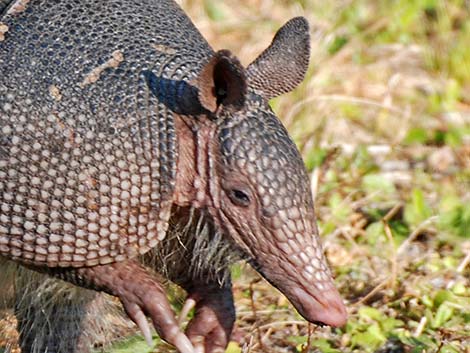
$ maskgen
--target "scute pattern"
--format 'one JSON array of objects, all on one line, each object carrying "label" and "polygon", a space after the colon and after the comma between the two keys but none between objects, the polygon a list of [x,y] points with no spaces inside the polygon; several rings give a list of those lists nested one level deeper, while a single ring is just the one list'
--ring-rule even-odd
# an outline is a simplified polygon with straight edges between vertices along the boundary
[{"label": "scute pattern", "polygon": [[[252,186],[256,186],[256,196],[261,204],[260,215],[272,230],[262,240],[258,239],[259,235],[250,230],[255,225],[247,225],[244,231],[245,236],[252,236],[251,242],[258,249],[262,249],[264,256],[279,264],[279,276],[289,273],[294,278],[298,277],[314,286],[320,291],[333,288],[330,271],[326,264],[315,223],[309,221],[314,215],[313,203],[311,197],[309,179],[299,152],[282,124],[262,98],[254,92],[250,92],[245,109],[230,119],[220,119],[220,129],[221,152],[223,164],[234,173],[244,173]],[[276,273],[276,269],[269,269]],[[298,269],[303,270],[297,274]]]},{"label": "scute pattern", "polygon": [[[22,13],[8,14],[0,20],[9,28],[0,46],[0,254],[20,262],[51,267],[90,266],[124,260],[146,252],[164,238],[167,229],[176,174],[176,137],[172,111],[167,103],[159,101],[150,91],[141,73],[148,69],[161,78],[177,81],[188,81],[193,78],[213,51],[177,6],[173,2],[143,0],[124,4],[120,1],[50,1],[32,0]],[[190,59],[183,50],[192,48]]]},{"label": "scute pattern", "polygon": [[298,207],[307,203],[306,198],[310,197],[308,190],[308,180],[303,162],[296,148],[282,124],[262,99],[252,93],[247,100],[248,107],[236,117],[231,119],[221,119],[222,127],[221,126],[222,154],[226,165],[237,164],[237,170],[245,171],[253,180],[253,185],[257,186],[259,196],[270,195],[261,200],[267,215],[271,215],[282,210],[288,211],[294,203]]}]

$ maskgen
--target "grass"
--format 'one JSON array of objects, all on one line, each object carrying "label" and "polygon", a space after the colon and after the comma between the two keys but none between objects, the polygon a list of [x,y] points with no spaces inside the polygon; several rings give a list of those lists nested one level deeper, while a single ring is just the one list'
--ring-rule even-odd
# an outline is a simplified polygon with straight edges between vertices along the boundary
[{"label": "grass", "polygon": [[[242,1],[186,0],[179,2],[214,48],[230,48],[246,66],[269,44],[276,29],[293,16],[302,15],[307,17],[312,27],[312,62],[305,82],[293,92],[272,101],[273,108],[286,125],[302,153],[311,176],[320,228],[328,259],[335,274],[338,287],[347,304],[350,317],[348,324],[342,329],[322,328],[307,324],[293,309],[286,299],[245,265],[234,266],[234,291],[237,309],[237,324],[228,353],[287,352],[470,353],[470,45],[469,2],[461,0],[339,0],[330,2],[306,0],[246,0]],[[117,348],[113,352],[148,352],[148,348],[139,348],[143,341],[137,337]],[[168,351],[167,346],[153,351]]]},{"label": "grass", "polygon": [[396,1],[347,0],[330,2],[249,0],[243,1],[188,0],[180,2],[215,49],[227,48],[238,54],[245,66],[269,43],[275,30],[292,16],[305,15],[312,26],[312,63],[305,82],[295,91],[272,101],[272,106],[286,125],[302,153],[311,175],[320,227],[328,258],[336,275],[337,284],[348,305],[350,320],[343,329],[319,328],[308,324],[297,315],[285,298],[246,266],[235,266],[234,290],[238,315],[232,344],[226,352],[316,352],[437,353],[470,352],[470,156],[470,27],[468,2],[428,0]]}]

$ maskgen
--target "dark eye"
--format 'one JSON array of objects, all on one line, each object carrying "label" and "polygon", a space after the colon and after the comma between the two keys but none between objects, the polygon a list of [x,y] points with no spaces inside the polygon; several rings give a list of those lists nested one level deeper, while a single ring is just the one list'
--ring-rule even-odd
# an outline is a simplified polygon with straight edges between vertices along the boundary
[{"label": "dark eye", "polygon": [[250,198],[247,193],[241,190],[237,189],[233,189],[229,191],[229,196],[232,202],[237,205],[240,206],[244,207],[248,207],[250,203]]}]

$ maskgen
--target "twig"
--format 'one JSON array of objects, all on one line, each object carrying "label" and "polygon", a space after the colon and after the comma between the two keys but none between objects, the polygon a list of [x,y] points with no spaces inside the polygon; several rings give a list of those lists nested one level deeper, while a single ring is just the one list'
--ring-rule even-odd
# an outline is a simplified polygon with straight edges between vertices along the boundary
[{"label": "twig", "polygon": [[399,202],[389,211],[388,212],[383,218],[383,219],[385,222],[389,222],[398,212],[403,206],[404,205],[400,202]]},{"label": "twig", "polygon": [[444,344],[444,341],[441,341],[439,346],[436,352],[434,353],[439,353],[441,350]]},{"label": "twig", "polygon": [[419,337],[424,329],[425,326],[427,322],[427,318],[424,316],[423,316],[420,321],[420,322],[415,331],[413,334],[413,337]]},{"label": "twig", "polygon": [[196,306],[196,301],[192,298],[188,298],[185,302],[183,307],[178,318],[178,326],[181,327],[188,316],[190,311]]},{"label": "twig", "polygon": [[256,309],[254,301],[254,293],[253,286],[254,282],[252,281],[250,284],[249,288],[250,292],[250,300],[253,313],[255,328],[258,341],[260,347],[263,352],[264,348],[261,335],[260,328],[258,325],[258,321]]},{"label": "twig", "polygon": [[358,301],[352,304],[354,306],[356,306],[362,304],[386,286],[389,282],[390,280],[388,275],[387,277],[366,295]]},{"label": "twig", "polygon": [[308,323],[308,332],[307,341],[305,346],[302,350],[302,353],[308,353],[309,349],[310,351],[311,343],[311,337],[313,333],[312,324],[310,323]]},{"label": "twig", "polygon": [[457,269],[458,274],[459,273],[462,273],[467,265],[470,263],[470,251],[469,251],[466,256],[463,260],[459,265]]},{"label": "twig", "polygon": [[318,191],[318,187],[320,175],[320,167],[318,167],[314,169],[311,175],[311,189],[312,199],[315,201]]},{"label": "twig", "polygon": [[332,239],[336,238],[337,236],[341,235],[350,243],[353,248],[354,252],[360,252],[360,248],[354,240],[352,235],[351,234],[352,230],[356,231],[355,235],[358,231],[350,226],[344,226],[336,229],[325,238],[324,245],[325,251],[328,247],[328,246]]},{"label": "twig", "polygon": [[242,348],[242,353],[248,353],[252,351],[250,350],[254,347],[253,344],[253,336],[250,336],[250,339],[248,343],[245,343],[243,347]]},{"label": "twig", "polygon": [[371,200],[381,193],[379,192],[381,191],[375,191],[371,193],[362,198],[350,203],[351,207],[351,209],[356,210],[368,204],[370,200]]},{"label": "twig", "polygon": [[387,110],[393,112],[402,116],[406,116],[406,112],[398,108],[392,106],[388,106],[380,102],[369,99],[362,98],[343,95],[334,94],[332,95],[321,95],[309,97],[299,102],[292,107],[289,112],[283,120],[287,122],[292,121],[293,115],[294,117],[303,106],[314,101],[331,101],[344,102],[361,105],[366,105],[375,107]]},{"label": "twig", "polygon": [[[276,309],[274,310],[257,310],[256,312],[258,316],[261,315],[271,315],[274,313],[290,313],[293,311],[289,309]],[[247,315],[249,316],[253,314],[253,311],[251,310],[240,310],[242,311],[237,311],[237,317],[244,317],[242,316]]]},{"label": "twig", "polygon": [[391,250],[392,251],[391,266],[391,275],[389,283],[389,288],[394,289],[395,287],[396,282],[397,278],[397,256],[392,232],[389,224],[386,219],[388,218],[388,219],[392,217],[393,216],[389,216],[396,207],[394,207],[382,220],[382,222],[384,226],[384,231],[389,241]]},{"label": "twig", "polygon": [[280,326],[295,325],[305,326],[309,324],[307,321],[293,320],[287,320],[289,321],[284,321],[272,322],[258,327],[259,330],[262,330]]},{"label": "twig", "polygon": [[423,230],[430,224],[435,222],[438,218],[437,216],[432,216],[421,223],[409,236],[399,247],[397,250],[397,256],[399,257],[403,252],[409,245],[409,244],[415,240],[415,239],[421,232]]},{"label": "twig", "polygon": [[270,327],[263,336],[262,339],[262,341],[265,341],[271,334],[273,330],[273,327]]}]

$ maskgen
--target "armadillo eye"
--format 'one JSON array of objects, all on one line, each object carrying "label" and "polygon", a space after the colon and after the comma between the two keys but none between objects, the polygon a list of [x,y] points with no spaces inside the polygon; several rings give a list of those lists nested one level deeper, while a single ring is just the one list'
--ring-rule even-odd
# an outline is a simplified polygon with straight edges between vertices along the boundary
[{"label": "armadillo eye", "polygon": [[250,198],[247,193],[241,190],[237,189],[231,189],[229,193],[229,197],[233,203],[239,206],[246,207],[250,206]]}]

